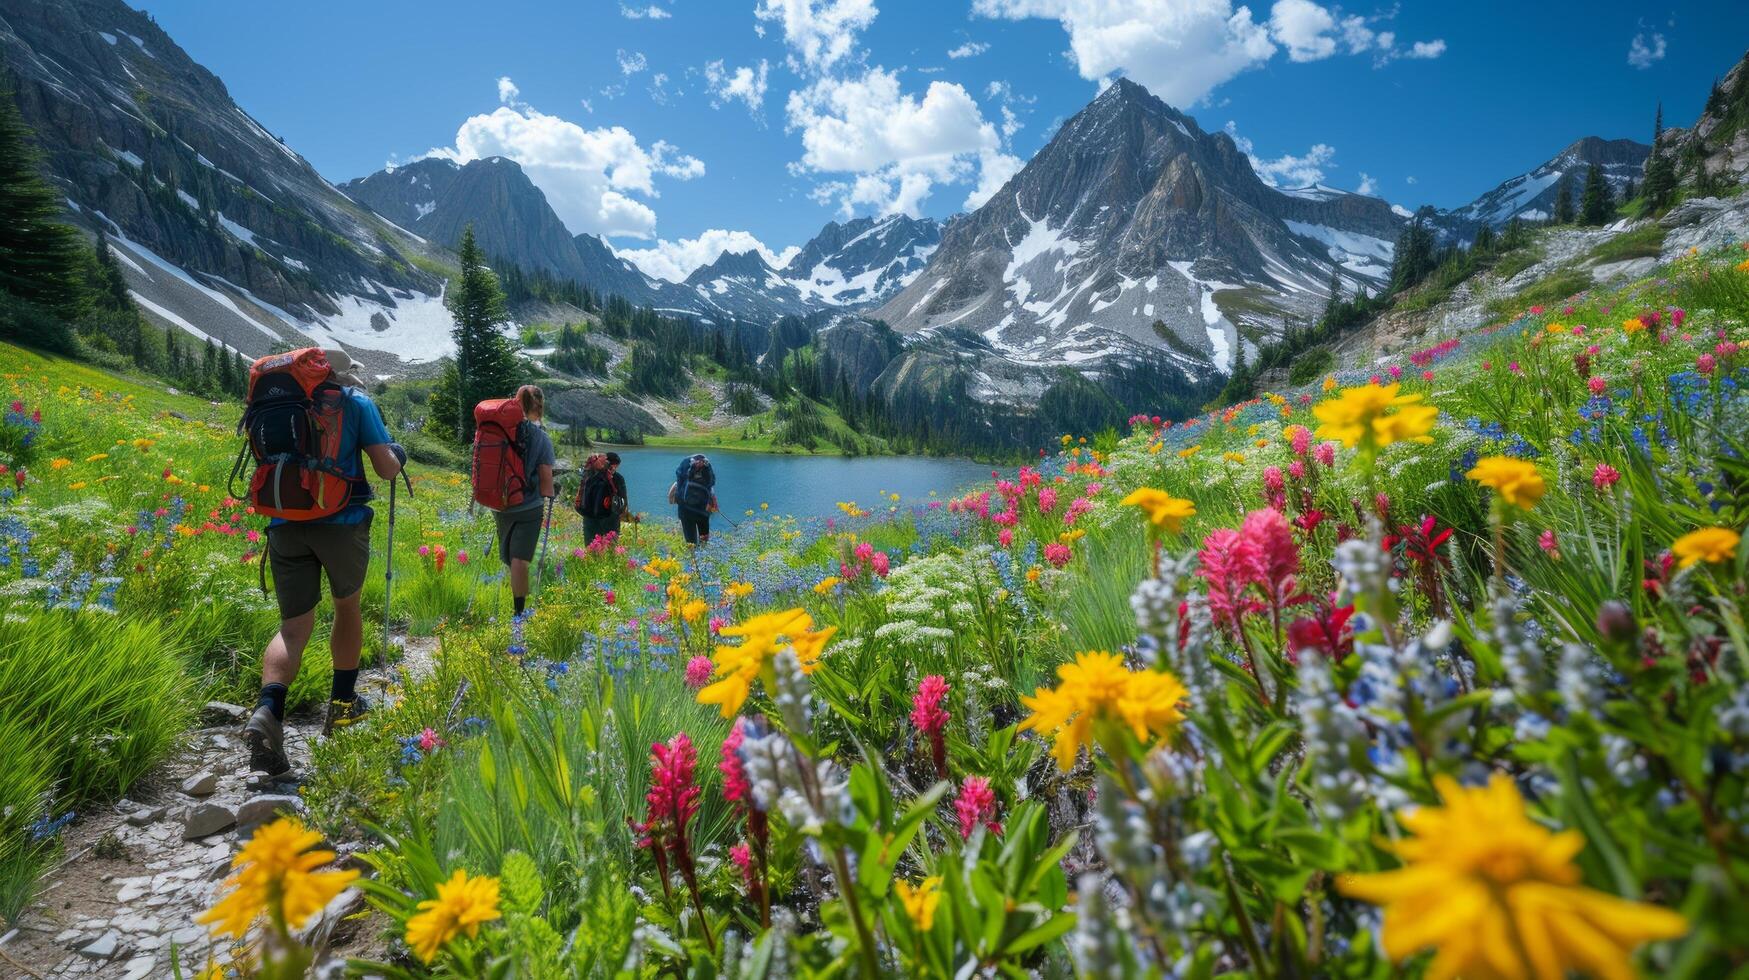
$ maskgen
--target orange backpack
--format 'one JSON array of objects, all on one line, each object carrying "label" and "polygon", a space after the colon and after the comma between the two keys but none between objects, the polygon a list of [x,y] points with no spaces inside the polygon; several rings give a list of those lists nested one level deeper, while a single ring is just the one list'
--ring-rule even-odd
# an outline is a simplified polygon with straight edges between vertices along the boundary
[{"label": "orange backpack", "polygon": [[497,512],[513,508],[527,501],[530,489],[524,459],[527,445],[523,411],[517,398],[484,400],[474,407],[475,430],[471,456],[471,478],[474,501]]},{"label": "orange backpack", "polygon": [[306,348],[259,358],[251,365],[246,408],[237,430],[248,438],[230,474],[233,485],[252,457],[255,465],[246,495],[258,514],[293,521],[312,521],[338,514],[352,502],[359,482],[345,473],[338,458],[345,421],[345,400],[324,353],[320,348]]}]

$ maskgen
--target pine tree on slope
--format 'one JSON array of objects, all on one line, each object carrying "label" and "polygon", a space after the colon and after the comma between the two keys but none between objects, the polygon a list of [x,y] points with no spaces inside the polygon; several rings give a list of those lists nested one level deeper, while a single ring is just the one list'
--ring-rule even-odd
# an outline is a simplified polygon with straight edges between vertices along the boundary
[{"label": "pine tree on slope", "polygon": [[465,230],[457,251],[461,267],[460,278],[449,295],[449,305],[456,324],[452,332],[457,351],[455,359],[446,363],[431,399],[431,423],[439,433],[467,444],[473,435],[472,408],[480,399],[509,397],[525,376],[513,341],[500,329],[510,320],[504,295],[494,272],[485,265],[470,224]]},{"label": "pine tree on slope", "polygon": [[1603,178],[1601,168],[1594,163],[1588,169],[1580,204],[1580,223],[1589,226],[1599,226],[1607,223],[1611,217],[1612,201],[1609,189]]},{"label": "pine tree on slope", "polygon": [[0,74],[0,290],[69,319],[81,314],[85,299],[82,274],[83,251],[78,232],[63,221],[63,194],[41,176],[39,156],[29,129],[17,107],[4,76]]}]

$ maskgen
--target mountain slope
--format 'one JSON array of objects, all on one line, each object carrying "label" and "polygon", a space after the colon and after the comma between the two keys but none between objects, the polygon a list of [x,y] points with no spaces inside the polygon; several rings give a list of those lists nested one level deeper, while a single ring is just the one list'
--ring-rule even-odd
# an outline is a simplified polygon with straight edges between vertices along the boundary
[{"label": "mountain slope", "polygon": [[441,158],[426,158],[402,167],[395,167],[342,184],[339,189],[354,200],[431,241],[452,248],[459,243],[464,230],[471,225],[483,253],[495,259],[506,260],[527,271],[542,270],[562,278],[583,281],[588,270],[570,234],[540,191],[517,164],[500,156],[459,164]]},{"label": "mountain slope", "polygon": [[836,307],[856,307],[875,304],[892,296],[922,272],[941,240],[941,224],[930,218],[912,218],[901,214],[879,219],[863,217],[845,223],[829,222],[784,268],[781,275],[812,301]]},{"label": "mountain slope", "polygon": [[0,7],[0,50],[25,119],[37,132],[50,177],[66,191],[74,221],[109,235],[131,286],[149,316],[254,355],[281,341],[317,341],[420,360],[437,356],[446,345],[448,317],[440,302],[442,284],[410,261],[427,247],[339,194],[313,168],[234,103],[222,82],[187,56],[149,17],[115,0],[6,0]]},{"label": "mountain slope", "polygon": [[1096,367],[1109,360],[1166,359],[1189,379],[1227,368],[1242,334],[1252,338],[1276,335],[1289,319],[1308,319],[1323,305],[1331,275],[1339,267],[1350,289],[1381,285],[1402,218],[1383,200],[1333,192],[1286,193],[1264,185],[1228,135],[1203,132],[1196,123],[1128,80],[1119,80],[1064,125],[1055,137],[981,209],[950,224],[924,272],[874,313],[907,335],[951,327],[980,334],[996,355],[1024,365]]},{"label": "mountain slope", "polygon": [[1528,172],[1506,180],[1463,207],[1439,213],[1434,219],[1436,226],[1467,239],[1484,223],[1499,228],[1515,217],[1535,221],[1552,217],[1560,181],[1568,180],[1573,203],[1577,207],[1589,166],[1598,165],[1613,194],[1619,197],[1626,185],[1639,180],[1650,146],[1628,139],[1605,140],[1592,135],[1576,141],[1554,157]]}]

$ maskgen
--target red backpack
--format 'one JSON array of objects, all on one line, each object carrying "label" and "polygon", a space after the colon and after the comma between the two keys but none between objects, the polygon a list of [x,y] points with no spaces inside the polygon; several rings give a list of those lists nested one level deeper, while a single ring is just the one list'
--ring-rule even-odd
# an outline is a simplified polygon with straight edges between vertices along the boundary
[{"label": "red backpack", "polygon": [[517,398],[481,401],[474,409],[475,430],[471,460],[471,477],[474,501],[497,512],[513,508],[527,501],[531,486],[528,481],[524,457],[527,447],[524,413]]},{"label": "red backpack", "polygon": [[259,358],[251,365],[245,410],[237,431],[248,438],[231,471],[232,485],[253,457],[255,467],[245,495],[259,515],[294,521],[310,521],[332,516],[349,506],[359,482],[345,473],[338,458],[345,419],[345,400],[324,353],[320,348],[306,348]]}]

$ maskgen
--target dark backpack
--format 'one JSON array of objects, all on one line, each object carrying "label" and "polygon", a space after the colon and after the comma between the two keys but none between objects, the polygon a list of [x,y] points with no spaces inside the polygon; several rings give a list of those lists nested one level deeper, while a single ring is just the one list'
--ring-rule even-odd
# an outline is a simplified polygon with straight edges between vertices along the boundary
[{"label": "dark backpack", "polygon": [[260,358],[251,365],[245,412],[237,430],[247,438],[230,475],[233,483],[253,459],[255,466],[245,494],[259,515],[295,521],[310,521],[332,516],[354,502],[370,498],[369,482],[348,476],[337,457],[346,420],[343,393],[321,349],[307,348]]},{"label": "dark backpack", "polygon": [[583,484],[578,497],[577,510],[580,515],[586,518],[602,518],[611,517],[616,512],[615,487],[610,474],[604,470],[597,470],[590,473]]},{"label": "dark backpack", "polygon": [[701,456],[694,456],[685,460],[676,471],[676,499],[678,504],[698,513],[708,513],[715,481],[714,471],[708,460]]}]

